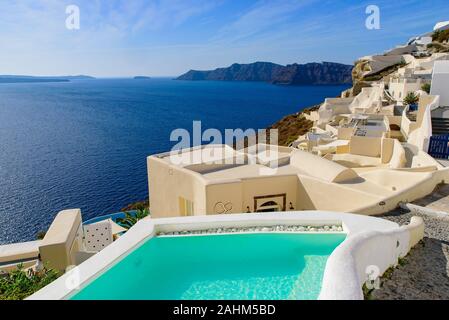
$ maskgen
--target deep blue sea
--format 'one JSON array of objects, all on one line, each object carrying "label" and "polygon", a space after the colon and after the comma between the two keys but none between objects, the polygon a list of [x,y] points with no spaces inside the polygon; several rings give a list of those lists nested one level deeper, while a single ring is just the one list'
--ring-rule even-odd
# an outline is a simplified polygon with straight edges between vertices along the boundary
[{"label": "deep blue sea", "polygon": [[59,83],[32,83],[0,84],[0,244],[30,240],[35,240],[37,232],[46,230],[59,210],[81,207],[84,220],[97,216],[118,211],[128,204],[148,197],[146,159],[148,155],[170,150],[177,142],[170,142],[170,134],[173,129],[184,128],[191,131],[193,120],[201,120],[203,129],[214,128],[221,129],[264,129],[284,116],[301,110],[305,107],[322,102],[327,97],[335,97],[348,86],[313,86],[295,87],[277,86],[263,83],[235,82],[187,82],[168,79],[134,80],[130,79],[109,79],[105,80],[82,80]]}]

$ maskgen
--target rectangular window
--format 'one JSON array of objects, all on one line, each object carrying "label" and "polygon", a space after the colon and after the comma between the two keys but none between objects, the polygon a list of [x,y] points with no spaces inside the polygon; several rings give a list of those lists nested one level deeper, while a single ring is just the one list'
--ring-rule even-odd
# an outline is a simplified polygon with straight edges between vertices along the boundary
[{"label": "rectangular window", "polygon": [[193,202],[181,197],[179,197],[179,205],[180,215],[183,216],[193,216],[194,214],[194,206]]}]

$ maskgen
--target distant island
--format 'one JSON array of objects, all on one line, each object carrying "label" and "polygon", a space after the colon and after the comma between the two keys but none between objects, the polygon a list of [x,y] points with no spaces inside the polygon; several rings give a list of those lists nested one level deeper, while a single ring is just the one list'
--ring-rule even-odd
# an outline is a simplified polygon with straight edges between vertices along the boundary
[{"label": "distant island", "polygon": [[196,81],[212,80],[213,81],[252,81],[267,82],[282,85],[327,85],[352,84],[352,72],[353,66],[337,63],[328,62],[300,64],[293,64],[285,66],[268,62],[257,62],[249,64],[234,64],[229,67],[206,71],[191,70],[177,78],[177,80]]},{"label": "distant island", "polygon": [[96,79],[93,77],[84,75],[68,76],[54,76],[56,77],[48,76],[34,76],[12,75],[0,75],[0,83],[22,83],[45,82],[68,82],[72,80],[83,80]]},{"label": "distant island", "polygon": [[151,79],[151,77],[145,76],[135,76],[134,79],[137,80],[147,80]]},{"label": "distant island", "polygon": [[74,76],[65,76],[55,77],[57,78],[71,80],[93,80],[97,78],[91,76],[85,75],[76,75]]}]

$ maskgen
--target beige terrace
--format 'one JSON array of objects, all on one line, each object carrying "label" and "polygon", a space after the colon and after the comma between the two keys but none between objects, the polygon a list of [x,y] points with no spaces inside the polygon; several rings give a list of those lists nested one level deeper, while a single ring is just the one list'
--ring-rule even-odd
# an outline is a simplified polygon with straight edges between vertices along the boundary
[{"label": "beige terrace", "polygon": [[[183,150],[181,164],[179,154],[166,153],[152,156],[147,158],[151,209],[153,218],[223,214],[277,211],[319,210],[350,212],[371,215],[380,214],[397,207],[400,202],[412,201],[431,193],[440,182],[449,182],[449,172],[431,158],[419,153],[414,162],[407,161],[403,147],[395,139],[371,138],[371,143],[379,146],[377,150],[379,154],[374,155],[370,146],[355,140],[359,137],[354,137],[350,143],[350,152],[353,156],[351,165],[341,159],[330,160],[293,148],[262,145],[257,145],[257,153],[253,150],[237,150],[225,145],[212,145]],[[355,159],[359,162],[361,157],[376,163],[354,165]]]}]

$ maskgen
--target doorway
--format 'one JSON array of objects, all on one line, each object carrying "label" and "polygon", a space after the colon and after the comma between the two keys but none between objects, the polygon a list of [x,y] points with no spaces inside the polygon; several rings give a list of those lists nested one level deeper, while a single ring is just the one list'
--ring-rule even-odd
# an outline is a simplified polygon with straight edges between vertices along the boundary
[{"label": "doorway", "polygon": [[286,194],[281,194],[277,195],[271,195],[254,197],[254,212],[260,213],[269,212],[276,212],[285,211],[286,207]]}]

